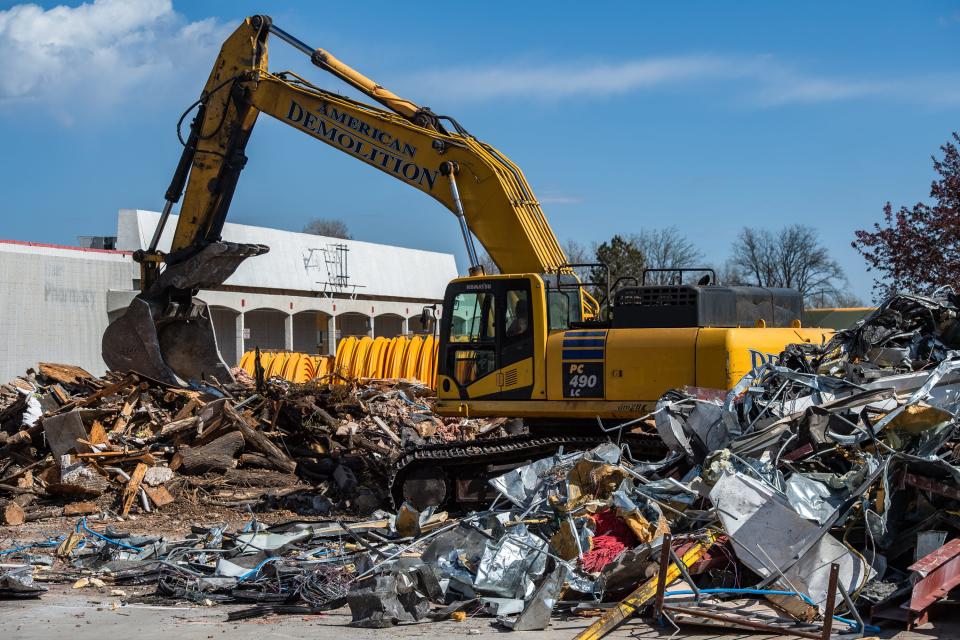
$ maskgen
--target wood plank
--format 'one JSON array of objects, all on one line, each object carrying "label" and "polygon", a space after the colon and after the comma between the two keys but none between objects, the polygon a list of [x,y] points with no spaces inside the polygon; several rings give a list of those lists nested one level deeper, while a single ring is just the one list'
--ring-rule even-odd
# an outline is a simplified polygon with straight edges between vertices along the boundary
[{"label": "wood plank", "polygon": [[104,387],[84,398],[69,403],[60,408],[59,413],[66,411],[75,407],[83,407],[88,406],[98,401],[102,398],[116,393],[137,382],[138,380],[137,376],[133,374],[129,374],[117,382]]},{"label": "wood plank", "polygon": [[138,463],[127,484],[122,495],[122,506],[121,515],[127,517],[138,495],[140,486],[144,476],[149,466],[143,463]]},{"label": "wood plank", "polygon": [[159,508],[171,503],[175,500],[166,488],[162,486],[152,487],[144,485],[143,488],[146,492],[150,500],[155,507]]},{"label": "wood plank", "polygon": [[40,374],[61,383],[72,384],[78,384],[84,379],[90,379],[94,376],[82,368],[77,366],[64,364],[40,362],[38,368]]},{"label": "wood plank", "polygon": [[96,513],[100,510],[95,503],[87,501],[82,502],[76,502],[65,505],[63,509],[63,515],[67,517],[71,517],[83,515],[87,515]]},{"label": "wood plank", "polygon": [[88,439],[91,444],[98,445],[109,445],[110,443],[106,430],[99,420],[95,420],[90,429]]}]

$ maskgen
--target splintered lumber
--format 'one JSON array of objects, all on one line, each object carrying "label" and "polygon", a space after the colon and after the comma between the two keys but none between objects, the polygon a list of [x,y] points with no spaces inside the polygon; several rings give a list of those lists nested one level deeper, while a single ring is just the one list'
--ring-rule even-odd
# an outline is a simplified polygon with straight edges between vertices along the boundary
[{"label": "splintered lumber", "polygon": [[125,429],[139,400],[140,394],[146,382],[133,388],[126,398],[119,416],[110,432],[119,433]]},{"label": "splintered lumber", "polygon": [[79,366],[54,363],[41,362],[38,367],[40,374],[61,383],[72,384],[77,384],[84,379],[92,379],[94,376]]},{"label": "splintered lumber", "polygon": [[254,429],[247,423],[245,418],[234,409],[228,402],[224,407],[225,413],[233,420],[240,430],[246,443],[252,448],[264,455],[273,467],[280,471],[289,473],[294,471],[297,464],[262,433]]},{"label": "splintered lumber", "polygon": [[100,510],[94,502],[74,502],[63,507],[63,516],[70,517],[93,514],[98,512]]},{"label": "splintered lumber", "polygon": [[50,391],[61,406],[65,404],[70,401],[70,396],[63,387],[59,384],[55,384],[49,387]]},{"label": "splintered lumber", "polygon": [[175,457],[178,462],[177,470],[186,475],[198,475],[212,471],[222,472],[235,467],[237,463],[236,455],[244,447],[245,437],[238,431],[232,431],[202,446],[181,449]]},{"label": "splintered lumber", "polygon": [[121,515],[127,516],[138,495],[140,486],[148,467],[145,463],[138,463],[125,488],[122,495],[122,506]]},{"label": "splintered lumber", "polygon": [[387,425],[380,417],[373,415],[375,416],[371,416],[373,421],[393,442],[397,444],[401,444],[401,440],[397,434],[387,426]]},{"label": "splintered lumber", "polygon": [[143,488],[147,494],[149,500],[153,503],[155,507],[161,507],[174,501],[173,497],[166,488],[162,486],[152,487],[143,484]]},{"label": "splintered lumber", "polygon": [[164,439],[175,434],[196,429],[201,423],[200,417],[193,416],[173,421],[164,425],[156,435],[151,440],[157,440]]},{"label": "splintered lumber", "polygon": [[138,377],[134,374],[129,374],[117,382],[106,386],[91,394],[79,400],[71,402],[61,407],[58,413],[61,413],[75,407],[84,407],[95,403],[104,397],[112,395],[138,382]]},{"label": "splintered lumber", "polygon": [[99,420],[95,420],[91,426],[88,439],[91,444],[98,445],[103,444],[108,445],[110,444],[108,436],[106,431],[102,424]]}]

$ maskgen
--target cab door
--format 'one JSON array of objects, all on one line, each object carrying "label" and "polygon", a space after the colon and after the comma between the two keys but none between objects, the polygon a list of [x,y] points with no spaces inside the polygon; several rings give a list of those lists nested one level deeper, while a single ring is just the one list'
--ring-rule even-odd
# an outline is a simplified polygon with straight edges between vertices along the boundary
[{"label": "cab door", "polygon": [[500,310],[498,315],[499,373],[498,377],[499,399],[521,399],[530,398],[533,390],[535,365],[534,360],[535,351],[534,320],[530,281],[526,279],[506,279],[497,281],[497,298]]},{"label": "cab door", "polygon": [[532,397],[534,382],[535,329],[530,280],[521,278],[492,277],[487,279],[455,284],[448,288],[441,330],[441,341],[438,377],[440,397],[458,397],[462,399],[523,399]]}]

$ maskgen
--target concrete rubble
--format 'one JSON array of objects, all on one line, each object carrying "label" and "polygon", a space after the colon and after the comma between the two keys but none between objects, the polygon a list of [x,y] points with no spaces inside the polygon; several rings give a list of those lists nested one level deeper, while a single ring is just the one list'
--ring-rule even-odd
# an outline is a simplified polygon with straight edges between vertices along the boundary
[{"label": "concrete rubble", "polygon": [[[1,551],[0,559],[54,581],[101,580],[111,590],[134,584],[157,585],[150,602],[239,603],[229,619],[315,613],[348,606],[355,626],[380,628],[402,623],[483,615],[502,628],[517,631],[546,629],[557,616],[594,616],[579,638],[601,638],[634,615],[645,615],[669,629],[695,624],[816,638],[873,635],[882,624],[901,628],[952,616],[949,594],[960,584],[960,440],[956,414],[960,397],[960,309],[952,292],[936,298],[895,295],[853,328],[837,333],[827,344],[798,344],[754,370],[729,392],[689,387],[668,392],[651,415],[609,430],[611,441],[588,451],[562,452],[518,467],[489,481],[497,496],[482,512],[420,511],[407,502],[392,511],[384,489],[390,461],[407,447],[422,443],[496,436],[497,422],[444,420],[430,413],[429,389],[403,382],[375,382],[337,387],[248,380],[210,395],[165,388],[127,375],[96,379],[66,367],[45,367],[5,388],[0,414],[5,439],[0,450],[0,497],[29,515],[90,501],[90,511],[74,511],[70,528],[47,540],[17,541]],[[162,506],[152,495],[163,487],[174,505],[189,495],[208,504],[250,508],[244,526],[196,525],[184,536],[127,533],[117,516]],[[670,453],[661,461],[635,461],[620,438],[633,429],[659,433]],[[266,525],[256,514],[283,505],[304,516]],[[272,489],[230,483],[239,472],[252,485],[258,477],[272,477]]]}]

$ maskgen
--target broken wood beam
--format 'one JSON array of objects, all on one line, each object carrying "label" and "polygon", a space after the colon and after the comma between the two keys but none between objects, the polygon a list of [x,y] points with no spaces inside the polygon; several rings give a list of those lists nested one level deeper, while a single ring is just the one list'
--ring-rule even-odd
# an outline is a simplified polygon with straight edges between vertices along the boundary
[{"label": "broken wood beam", "polygon": [[121,515],[127,517],[138,495],[140,486],[144,476],[148,468],[148,464],[138,463],[125,488],[122,495],[122,504]]},{"label": "broken wood beam", "polygon": [[297,463],[291,459],[278,447],[271,442],[267,436],[251,427],[246,421],[246,419],[235,410],[230,403],[226,403],[223,408],[226,414],[238,427],[248,445],[264,455],[276,469],[287,473],[294,472]]},{"label": "broken wood beam", "polygon": [[[187,475],[200,475],[207,472],[216,471],[222,472],[237,466],[236,454],[244,447],[245,437],[238,431],[232,431],[214,440],[208,444],[199,447],[183,448],[175,456],[175,460],[179,462],[175,469]],[[172,462],[171,468],[175,468]]]}]

